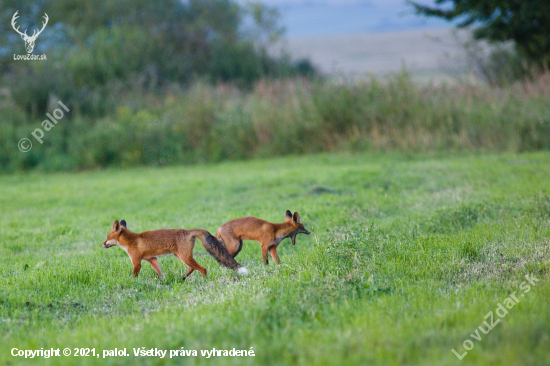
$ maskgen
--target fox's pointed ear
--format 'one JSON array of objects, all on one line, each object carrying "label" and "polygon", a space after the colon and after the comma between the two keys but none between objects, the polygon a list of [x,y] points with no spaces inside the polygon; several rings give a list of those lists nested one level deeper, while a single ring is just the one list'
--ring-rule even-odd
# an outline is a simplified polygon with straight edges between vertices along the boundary
[{"label": "fox's pointed ear", "polygon": [[286,210],[285,217],[285,221],[291,221],[292,219],[292,214],[290,210]]},{"label": "fox's pointed ear", "polygon": [[125,220],[124,219],[120,221],[120,225],[124,227],[125,228],[127,228],[127,225]]},{"label": "fox's pointed ear", "polygon": [[115,220],[113,225],[111,231],[115,232],[119,230],[120,228],[120,224],[118,220]]},{"label": "fox's pointed ear", "polygon": [[292,220],[296,223],[300,223],[300,217],[298,212],[294,212],[294,216],[293,214]]}]

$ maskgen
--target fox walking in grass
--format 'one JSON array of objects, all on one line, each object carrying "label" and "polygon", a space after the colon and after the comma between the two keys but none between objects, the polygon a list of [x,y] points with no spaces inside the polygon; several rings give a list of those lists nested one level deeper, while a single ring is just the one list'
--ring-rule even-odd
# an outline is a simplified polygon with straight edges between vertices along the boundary
[{"label": "fox walking in grass", "polygon": [[302,233],[309,235],[310,233],[300,221],[299,213],[295,211],[293,215],[290,210],[287,210],[285,216],[285,222],[281,223],[271,223],[255,217],[245,217],[232,220],[219,227],[216,233],[216,238],[223,242],[231,256],[236,257],[242,249],[243,240],[254,240],[261,244],[262,259],[264,264],[268,265],[267,253],[269,252],[276,264],[281,264],[277,252],[277,247],[283,239],[290,237],[294,246],[297,234]]},{"label": "fox walking in grass", "polygon": [[144,258],[151,264],[159,277],[164,278],[164,274],[158,264],[157,256],[171,254],[186,264],[189,268],[183,279],[184,281],[195,269],[206,276],[208,271],[195,261],[192,254],[196,238],[200,239],[207,251],[223,266],[236,270],[240,274],[248,274],[247,269],[236,262],[223,245],[213,236],[205,230],[199,229],[184,230],[180,229],[166,229],[134,233],[127,228],[125,220],[120,222],[116,219],[102,246],[108,248],[117,245],[127,252],[133,264],[133,276],[138,277],[141,267],[141,262]]}]

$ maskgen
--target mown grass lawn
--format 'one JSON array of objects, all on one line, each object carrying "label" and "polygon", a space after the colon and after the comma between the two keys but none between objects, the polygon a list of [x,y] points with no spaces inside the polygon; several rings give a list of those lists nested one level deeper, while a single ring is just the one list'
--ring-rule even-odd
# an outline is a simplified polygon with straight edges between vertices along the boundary
[{"label": "mown grass lawn", "polygon": [[[43,175],[34,173],[0,177],[0,364],[258,364],[341,365],[390,364],[455,365],[549,365],[550,325],[549,241],[550,237],[550,153],[511,155],[322,155],[204,166],[134,169]],[[167,280],[159,280],[146,261],[138,278],[131,278],[132,267],[127,255],[119,248],[103,249],[101,245],[114,219],[126,219],[129,228],[136,232],[162,228],[204,228],[214,233],[219,225],[233,218],[250,215],[281,223],[286,209],[298,212],[312,236],[298,236],[296,247],[287,240],[278,247],[282,265],[262,266],[259,244],[247,241],[237,260],[252,272],[245,278],[217,265],[197,241],[196,260],[210,271],[206,279],[196,272],[183,283],[180,279],[186,268],[172,256],[159,258]],[[12,349],[93,348],[101,355],[104,349],[126,348],[130,357],[63,357],[26,359],[10,355]],[[487,335],[479,331],[480,341],[471,337],[489,313],[514,292],[519,300]],[[134,357],[132,348],[198,350],[199,357]],[[253,346],[255,357],[200,357],[200,350],[233,349],[249,350]],[[519,288],[528,273],[540,280],[526,293]],[[460,362],[450,349],[463,354],[465,339],[475,345]]]}]

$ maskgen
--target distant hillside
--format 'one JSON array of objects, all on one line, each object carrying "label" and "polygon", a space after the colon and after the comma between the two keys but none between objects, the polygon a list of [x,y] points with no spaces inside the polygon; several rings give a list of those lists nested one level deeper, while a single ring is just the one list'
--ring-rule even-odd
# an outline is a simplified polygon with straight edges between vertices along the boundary
[{"label": "distant hillside", "polygon": [[[428,78],[432,77],[441,78],[452,69],[456,72],[456,68],[460,66],[461,47],[452,34],[450,29],[414,30],[365,34],[340,35],[291,38],[286,41],[286,48],[294,58],[307,57],[325,73],[336,72],[355,75],[355,76],[371,72],[379,75],[389,72],[397,71],[404,65],[410,70],[415,78]],[[466,33],[460,33],[461,38],[465,37]]]}]

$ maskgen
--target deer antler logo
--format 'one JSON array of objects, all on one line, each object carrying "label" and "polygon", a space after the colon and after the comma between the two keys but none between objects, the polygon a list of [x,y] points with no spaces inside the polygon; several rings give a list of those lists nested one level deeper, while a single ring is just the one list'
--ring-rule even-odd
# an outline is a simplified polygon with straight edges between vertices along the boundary
[{"label": "deer antler logo", "polygon": [[16,29],[16,20],[19,16],[17,15],[19,11],[16,11],[12,18],[11,24],[14,30],[19,34],[20,34],[25,43],[25,47],[28,54],[32,53],[35,45],[35,42],[38,36],[43,31],[47,24],[49,19],[46,12],[44,16],[45,22],[43,22],[43,26],[40,31],[34,30],[33,35],[29,36],[26,34],[27,30],[23,33],[19,31],[19,25]]}]

